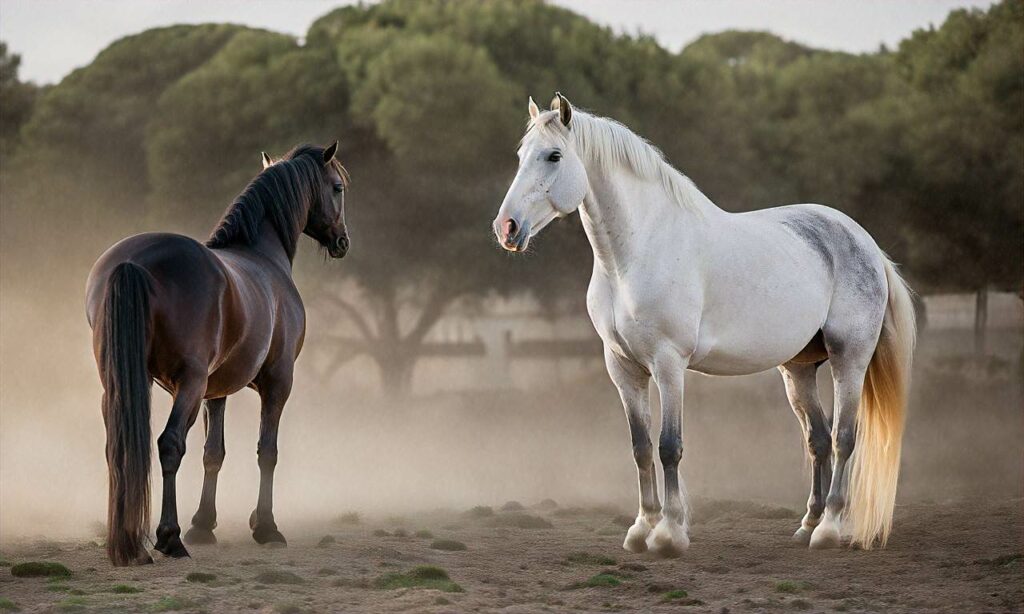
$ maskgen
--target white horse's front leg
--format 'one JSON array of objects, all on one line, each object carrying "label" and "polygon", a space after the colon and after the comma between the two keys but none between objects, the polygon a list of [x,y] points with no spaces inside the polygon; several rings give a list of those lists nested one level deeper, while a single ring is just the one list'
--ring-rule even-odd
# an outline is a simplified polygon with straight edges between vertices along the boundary
[{"label": "white horse's front leg", "polygon": [[605,355],[607,368],[611,379],[618,389],[625,411],[629,427],[634,457],[638,473],[640,508],[635,522],[628,531],[623,546],[628,551],[639,553],[647,551],[647,539],[654,527],[661,520],[661,506],[658,496],[652,444],[650,437],[650,409],[648,389],[650,376],[643,368],[616,355],[606,348]]},{"label": "white horse's front leg", "polygon": [[657,554],[667,557],[678,557],[689,545],[685,492],[679,476],[679,465],[683,451],[682,434],[682,414],[684,379],[684,366],[673,362],[669,365],[659,365],[655,375],[661,399],[662,413],[662,427],[659,445],[659,454],[664,471],[665,489],[665,502],[663,508],[663,517],[648,538],[647,547]]}]

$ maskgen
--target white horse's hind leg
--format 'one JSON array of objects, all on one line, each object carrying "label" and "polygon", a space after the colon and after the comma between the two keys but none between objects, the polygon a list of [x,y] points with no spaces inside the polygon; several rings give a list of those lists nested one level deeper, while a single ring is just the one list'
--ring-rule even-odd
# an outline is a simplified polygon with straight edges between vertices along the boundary
[{"label": "white horse's hind leg", "polygon": [[807,510],[800,527],[794,535],[794,539],[804,544],[808,544],[812,533],[820,521],[825,505],[825,496],[828,492],[831,481],[831,459],[832,445],[828,422],[820,404],[816,381],[817,364],[809,363],[802,364],[790,363],[779,367],[784,380],[788,397],[793,410],[802,426],[812,467],[811,474],[811,489],[807,505]]},{"label": "white horse's hind leg", "polygon": [[628,531],[623,546],[627,550],[638,553],[647,551],[647,537],[661,518],[661,507],[656,486],[653,447],[650,437],[650,424],[651,420],[648,389],[650,375],[637,365],[629,363],[606,349],[605,354],[607,368],[611,379],[618,389],[625,411],[630,431],[634,458],[637,466],[639,487],[640,508],[635,522]]},{"label": "white horse's hind leg", "polygon": [[826,501],[824,517],[812,533],[809,544],[811,548],[830,548],[840,546],[841,521],[848,491],[848,462],[853,452],[856,438],[856,420],[866,373],[874,348],[874,343],[863,347],[843,348],[841,355],[830,355],[832,367],[835,395],[835,414],[833,420],[834,465],[831,486]]},{"label": "white horse's hind leg", "polygon": [[681,555],[689,546],[685,493],[680,483],[679,466],[683,450],[682,435],[682,413],[684,378],[683,365],[660,366],[655,376],[661,398],[662,416],[662,427],[659,444],[659,454],[663,467],[665,484],[663,516],[648,539],[648,548],[661,556],[674,557]]}]

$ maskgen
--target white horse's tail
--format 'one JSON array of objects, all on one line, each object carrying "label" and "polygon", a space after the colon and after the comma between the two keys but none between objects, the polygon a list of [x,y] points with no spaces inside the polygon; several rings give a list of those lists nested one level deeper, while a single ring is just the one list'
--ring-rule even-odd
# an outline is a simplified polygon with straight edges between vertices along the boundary
[{"label": "white horse's tail", "polygon": [[889,259],[885,257],[884,266],[888,289],[888,300],[880,337],[867,371],[857,418],[857,436],[851,463],[846,512],[852,541],[867,550],[878,540],[883,547],[890,535],[900,462],[902,437],[912,358],[916,339],[916,319],[911,291]]}]

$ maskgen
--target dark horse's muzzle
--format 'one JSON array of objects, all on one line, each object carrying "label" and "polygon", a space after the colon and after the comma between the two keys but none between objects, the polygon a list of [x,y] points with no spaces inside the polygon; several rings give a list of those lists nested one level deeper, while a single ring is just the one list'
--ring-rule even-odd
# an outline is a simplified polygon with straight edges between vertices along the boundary
[{"label": "dark horse's muzzle", "polygon": [[349,248],[349,239],[347,234],[343,234],[333,241],[328,246],[328,252],[332,258],[343,258],[346,254]]}]

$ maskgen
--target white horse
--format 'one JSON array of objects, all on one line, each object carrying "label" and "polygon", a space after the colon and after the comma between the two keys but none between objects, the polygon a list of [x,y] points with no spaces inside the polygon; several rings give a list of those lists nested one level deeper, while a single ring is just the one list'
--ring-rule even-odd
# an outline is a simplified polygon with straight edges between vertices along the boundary
[{"label": "white horse", "polygon": [[[782,372],[790,402],[804,432],[813,469],[808,509],[794,538],[816,549],[840,545],[840,529],[864,549],[888,539],[897,484],[906,393],[916,332],[911,293],[893,265],[864,229],[840,211],[818,205],[793,205],[740,214],[720,210],[687,178],[668,164],[659,151],[620,123],[575,110],[559,93],[545,113],[529,101],[530,122],[518,152],[520,166],[494,221],[494,231],[503,248],[520,253],[549,222],[579,209],[595,258],[587,299],[588,311],[604,344],[607,369],[625,407],[639,479],[640,511],[623,544],[627,550],[677,556],[688,547],[686,497],[679,480],[684,370],[716,375],[744,375],[776,367]],[[658,501],[647,384],[653,375],[662,401],[662,424],[658,449],[664,472],[664,506]],[[816,369],[829,359],[836,393],[832,425],[820,406],[815,381]]]}]

